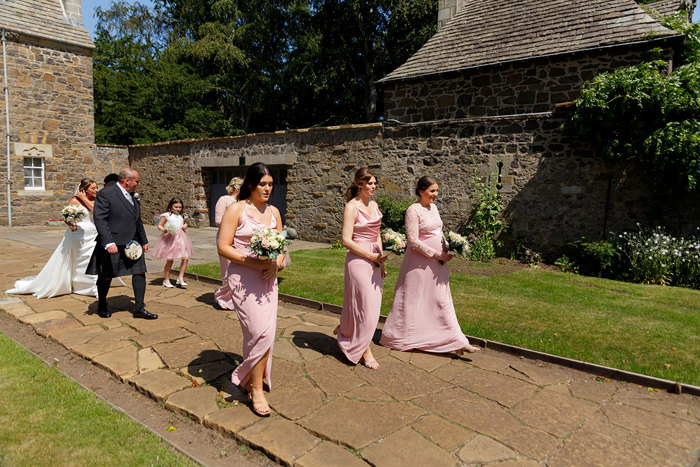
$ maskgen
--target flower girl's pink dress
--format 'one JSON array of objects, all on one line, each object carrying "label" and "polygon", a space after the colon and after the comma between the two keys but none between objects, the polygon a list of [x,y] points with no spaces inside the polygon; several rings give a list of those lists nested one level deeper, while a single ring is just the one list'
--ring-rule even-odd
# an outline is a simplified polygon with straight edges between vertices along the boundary
[{"label": "flower girl's pink dress", "polygon": [[[357,364],[373,338],[379,319],[382,295],[382,289],[383,281],[380,268],[373,262],[349,251],[346,256],[345,269],[344,297],[339,330],[337,337],[340,348],[346,356],[352,363]],[[352,240],[360,246],[371,252],[376,253],[382,251],[377,241],[380,228],[382,215],[376,209],[376,218],[372,219],[363,212],[358,210],[357,217],[354,225]]]},{"label": "flower girl's pink dress", "polygon": [[432,204],[427,208],[415,202],[406,212],[407,249],[401,267],[395,290],[391,309],[383,328],[380,343],[387,347],[398,350],[420,350],[428,352],[445,353],[468,347],[469,342],[461,330],[454,309],[450,289],[448,267],[432,257],[433,253],[442,251],[442,222],[436,206]]},{"label": "flower girl's pink dress", "polygon": [[[229,286],[218,289],[214,298],[223,308],[235,310],[240,321],[243,334],[243,361],[232,374],[232,383],[245,386],[248,381],[251,370],[269,349],[269,354],[263,378],[271,390],[271,378],[272,350],[275,339],[278,303],[278,278],[264,279],[262,270],[246,265],[230,262],[228,268],[226,278]],[[255,231],[268,226],[243,210],[240,216],[234,239],[233,246],[241,253],[252,256],[252,252],[246,248],[250,243],[250,239]],[[276,220],[273,215],[270,227],[277,228]]]}]

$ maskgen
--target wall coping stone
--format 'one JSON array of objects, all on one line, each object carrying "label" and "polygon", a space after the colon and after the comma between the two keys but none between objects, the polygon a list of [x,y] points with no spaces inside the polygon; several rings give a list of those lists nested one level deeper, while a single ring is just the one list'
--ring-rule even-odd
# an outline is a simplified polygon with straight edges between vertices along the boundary
[{"label": "wall coping stone", "polygon": [[340,131],[375,128],[382,128],[382,122],[358,124],[347,124],[332,126],[309,128],[282,130],[270,132],[252,133],[243,135],[208,138],[199,138],[176,140],[145,144],[129,145],[128,148],[142,148],[180,144],[186,144],[195,142],[199,143],[204,142],[213,142],[239,140],[250,138],[265,136],[305,133],[327,131]]}]

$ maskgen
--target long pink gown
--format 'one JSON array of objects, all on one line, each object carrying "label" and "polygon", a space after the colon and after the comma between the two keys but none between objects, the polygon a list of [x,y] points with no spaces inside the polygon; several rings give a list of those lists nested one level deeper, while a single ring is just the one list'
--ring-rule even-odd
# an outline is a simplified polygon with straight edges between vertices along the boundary
[{"label": "long pink gown", "polygon": [[442,222],[436,206],[432,203],[428,208],[416,203],[409,207],[406,213],[407,250],[402,263],[395,290],[392,306],[383,328],[380,344],[393,349],[402,351],[413,350],[440,353],[445,353],[464,348],[469,345],[469,341],[462,332],[456,316],[450,291],[448,266],[431,257],[434,253],[443,251],[442,236]]},{"label": "long pink gown", "polygon": [[[215,226],[220,226],[224,213],[229,206],[238,200],[233,196],[226,194],[219,198],[215,206]],[[229,260],[219,254],[220,270],[220,275],[222,279],[222,287],[227,287],[226,273],[228,269]],[[217,230],[216,239],[218,243],[219,234],[219,230]],[[220,293],[218,289],[215,293]]]},{"label": "long pink gown", "polygon": [[[272,348],[275,340],[278,303],[278,287],[277,278],[264,279],[260,269],[230,261],[227,271],[228,286],[217,290],[215,297],[218,303],[223,303],[225,308],[235,310],[240,321],[243,335],[243,361],[232,373],[232,383],[244,386],[248,381],[251,370],[269,349],[269,355],[263,377],[270,390],[272,388],[271,381]],[[255,231],[268,226],[244,211],[242,211],[234,238],[233,246],[241,253],[252,256],[252,252],[246,248],[250,243],[250,239]],[[276,228],[276,220],[273,215],[270,227]]]},{"label": "long pink gown", "polygon": [[[373,262],[357,255],[349,251],[346,256],[345,267],[344,297],[339,330],[337,337],[339,346],[350,362],[357,364],[373,338],[379,319],[382,295],[383,280],[381,274],[381,269]],[[371,219],[359,209],[354,226],[352,240],[366,250],[375,253],[380,252],[381,248],[377,240],[380,229],[382,216],[377,208],[376,218]]]}]

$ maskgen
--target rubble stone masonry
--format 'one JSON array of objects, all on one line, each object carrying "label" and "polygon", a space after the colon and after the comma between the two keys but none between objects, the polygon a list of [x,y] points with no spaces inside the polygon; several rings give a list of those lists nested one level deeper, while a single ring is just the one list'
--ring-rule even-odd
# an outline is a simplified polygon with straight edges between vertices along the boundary
[{"label": "rubble stone masonry", "polygon": [[[10,35],[7,42],[7,56],[11,141],[11,192],[13,225],[33,224],[60,217],[60,211],[68,202],[81,178],[90,177],[101,182],[111,163],[97,159],[94,140],[92,51],[90,49],[51,42],[24,36]],[[25,190],[24,182],[23,161],[25,156],[41,157],[44,162],[45,190]],[[0,224],[7,226],[6,171],[2,170],[1,182],[3,187],[0,197]],[[0,124],[5,136],[5,109],[4,94],[0,94]],[[5,154],[4,140],[2,147]]]}]

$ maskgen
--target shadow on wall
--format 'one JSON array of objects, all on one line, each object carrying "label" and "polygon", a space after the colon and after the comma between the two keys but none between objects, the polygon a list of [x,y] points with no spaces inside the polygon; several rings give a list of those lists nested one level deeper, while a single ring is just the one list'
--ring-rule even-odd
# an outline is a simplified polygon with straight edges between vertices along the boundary
[{"label": "shadow on wall", "polygon": [[700,222],[700,194],[687,194],[663,195],[655,194],[650,187],[653,174],[649,174],[639,168],[608,164],[590,152],[574,149],[572,154],[559,154],[542,157],[535,173],[517,192],[507,204],[505,212],[511,226],[510,241],[521,243],[543,254],[549,259],[557,258],[564,244],[586,234],[599,240],[611,232],[616,234],[637,229],[637,222],[643,227],[662,225],[671,232],[686,233]]}]

